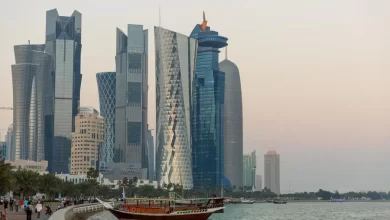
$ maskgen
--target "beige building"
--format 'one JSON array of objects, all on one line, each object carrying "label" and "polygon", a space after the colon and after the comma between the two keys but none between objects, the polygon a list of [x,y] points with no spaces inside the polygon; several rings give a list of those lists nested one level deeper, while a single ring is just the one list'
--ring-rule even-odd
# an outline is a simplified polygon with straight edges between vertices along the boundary
[{"label": "beige building", "polygon": [[16,171],[18,169],[23,169],[35,171],[41,173],[47,173],[48,161],[43,160],[38,162],[34,161],[24,160],[20,160],[10,161],[6,160],[5,163],[8,163],[12,165]]},{"label": "beige building", "polygon": [[85,111],[81,111],[75,118],[75,131],[72,135],[71,158],[70,174],[86,174],[91,167],[96,168],[98,160],[99,154],[99,145],[103,142],[104,138],[104,121],[103,117],[98,115],[97,112],[93,111],[89,112]]},{"label": "beige building", "polygon": [[277,194],[280,194],[280,156],[275,150],[271,149],[264,156],[264,182],[265,188],[269,189],[273,192]]}]

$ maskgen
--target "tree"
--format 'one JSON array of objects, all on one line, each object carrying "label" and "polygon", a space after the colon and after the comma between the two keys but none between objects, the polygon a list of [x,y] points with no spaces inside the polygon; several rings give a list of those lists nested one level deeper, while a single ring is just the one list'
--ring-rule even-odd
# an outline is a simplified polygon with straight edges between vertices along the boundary
[{"label": "tree", "polygon": [[[6,164],[4,160],[0,160],[0,189],[0,194],[2,194],[7,190],[11,189],[12,183],[12,171],[11,171],[13,167],[8,163],[7,162]],[[5,191],[4,192],[1,192],[1,191]]]},{"label": "tree", "polygon": [[128,184],[128,178],[126,177],[124,177],[122,181],[123,184],[126,185]]},{"label": "tree", "polygon": [[55,193],[59,192],[62,184],[61,180],[54,175],[55,174],[44,174],[41,176],[39,176],[39,180],[38,189],[40,192],[44,192],[49,199],[54,199]]},{"label": "tree", "polygon": [[90,179],[97,179],[99,176],[99,172],[95,169],[91,167],[87,172],[87,178]]},{"label": "tree", "polygon": [[39,175],[38,173],[30,170],[18,169],[13,175],[15,179],[16,186],[20,193],[20,198],[24,198],[25,195],[28,194],[36,192],[36,191],[39,187],[38,185]]}]

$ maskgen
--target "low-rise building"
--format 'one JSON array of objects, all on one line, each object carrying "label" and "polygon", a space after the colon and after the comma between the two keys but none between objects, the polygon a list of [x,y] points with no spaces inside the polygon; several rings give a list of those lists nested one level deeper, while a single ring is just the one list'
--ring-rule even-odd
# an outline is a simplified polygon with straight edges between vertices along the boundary
[{"label": "low-rise building", "polygon": [[158,182],[156,181],[151,181],[143,179],[138,179],[136,185],[136,187],[144,186],[146,185],[153,186],[156,190],[158,187]]},{"label": "low-rise building", "polygon": [[101,162],[99,168],[99,172],[103,174],[104,177],[110,180],[123,180],[124,177],[127,177],[128,179],[132,179],[135,177],[138,179],[147,179],[147,168],[141,168],[140,164],[124,163],[115,163],[113,162],[107,163]]},{"label": "low-rise building", "polygon": [[14,170],[21,169],[23,169],[35,171],[41,173],[39,174],[47,173],[48,163],[48,161],[43,160],[38,162],[34,161],[25,160],[21,160],[9,161],[7,160],[4,162],[9,163],[14,167]]}]

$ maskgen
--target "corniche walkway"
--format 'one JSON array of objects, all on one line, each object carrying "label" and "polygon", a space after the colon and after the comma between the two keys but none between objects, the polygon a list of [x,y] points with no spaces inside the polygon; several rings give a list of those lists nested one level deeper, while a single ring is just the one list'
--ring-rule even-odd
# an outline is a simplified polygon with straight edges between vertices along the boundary
[{"label": "corniche walkway", "polygon": [[[19,209],[19,212],[7,212],[6,220],[25,220],[27,219],[26,214],[24,211],[20,211]],[[41,216],[40,218],[36,218],[36,213],[33,213],[32,216],[32,220],[48,220],[49,218],[49,216],[48,215],[44,215],[44,212],[41,212]]]}]

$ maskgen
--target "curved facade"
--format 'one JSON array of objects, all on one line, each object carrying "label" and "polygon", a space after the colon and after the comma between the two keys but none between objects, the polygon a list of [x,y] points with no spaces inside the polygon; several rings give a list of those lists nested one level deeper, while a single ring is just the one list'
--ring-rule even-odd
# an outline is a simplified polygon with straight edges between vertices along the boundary
[{"label": "curved facade", "polygon": [[51,73],[52,60],[50,55],[44,52],[44,45],[18,45],[14,47],[16,64],[12,65],[12,69],[14,104],[14,133],[12,142],[13,160],[18,159],[38,161],[44,160],[44,127],[45,123],[44,112],[45,103],[44,98],[47,92],[45,85]]},{"label": "curved facade", "polygon": [[99,96],[100,110],[101,114],[104,118],[104,125],[105,123],[104,132],[104,141],[100,153],[100,161],[106,162],[113,162],[114,157],[115,137],[115,98],[116,94],[115,90],[116,86],[116,72],[102,72],[96,74]]},{"label": "curved facade", "polygon": [[156,176],[161,185],[172,183],[183,185],[184,189],[189,189],[193,188],[193,184],[191,154],[191,107],[192,81],[194,74],[197,45],[196,40],[169,30],[164,29],[160,27],[155,27],[156,75],[156,146],[157,150],[156,167]]},{"label": "curved facade", "polygon": [[224,171],[225,177],[231,181],[233,186],[242,186],[243,178],[242,172],[243,170],[243,122],[242,99],[240,77],[238,67],[232,62],[226,59],[220,63],[219,66],[220,71],[225,72],[225,86],[224,119]]},{"label": "curved facade", "polygon": [[29,159],[29,154],[28,156],[30,142],[29,141],[30,128],[29,124],[30,120],[30,111],[32,90],[32,86],[35,73],[37,69],[37,65],[33,64],[16,64],[11,67],[12,71],[13,93],[13,127],[14,125],[13,147],[15,155],[15,161],[20,159],[25,160]]}]

